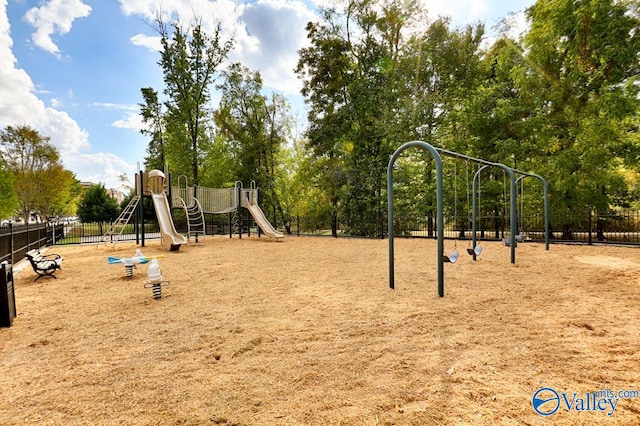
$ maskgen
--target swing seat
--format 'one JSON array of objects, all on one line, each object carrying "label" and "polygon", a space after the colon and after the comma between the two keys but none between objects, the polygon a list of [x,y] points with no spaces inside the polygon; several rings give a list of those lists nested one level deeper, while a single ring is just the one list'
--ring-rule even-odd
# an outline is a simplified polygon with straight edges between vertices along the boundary
[{"label": "swing seat", "polygon": [[[502,240],[503,244],[507,247],[510,247],[510,239],[508,238],[503,238]],[[515,243],[516,245],[514,246],[517,246],[517,237],[516,239],[516,243]]]},{"label": "swing seat", "polygon": [[482,252],[483,249],[481,245],[477,244],[475,248],[468,247],[467,250],[468,254],[473,256],[474,255],[479,256]]},{"label": "swing seat", "polygon": [[443,257],[443,261],[447,263],[455,263],[457,260],[459,256],[457,249],[454,249],[452,253],[449,256],[445,255]]},{"label": "swing seat", "polygon": [[525,242],[527,237],[526,234],[522,233],[515,236],[516,242]]}]

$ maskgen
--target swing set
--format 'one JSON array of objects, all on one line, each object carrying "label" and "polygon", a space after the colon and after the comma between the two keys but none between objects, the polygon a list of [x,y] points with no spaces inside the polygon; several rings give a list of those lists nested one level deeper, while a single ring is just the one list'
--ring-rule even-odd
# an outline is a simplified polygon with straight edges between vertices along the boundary
[{"label": "swing set", "polygon": [[[458,216],[458,211],[457,207],[458,199],[458,185],[457,187],[458,176],[456,163],[454,163],[454,220],[457,220]],[[483,247],[478,243],[472,245],[472,240],[469,236],[469,243],[466,249],[467,253],[472,256],[474,260],[482,253]],[[444,254],[443,259],[445,263],[456,263],[459,257],[459,253],[457,249],[457,237],[454,240],[454,249],[450,255]],[[471,189],[469,183],[469,159],[465,160],[466,170],[466,187],[467,209],[471,204]],[[468,212],[467,219],[467,224],[472,222],[471,212]],[[477,196],[480,201],[480,188],[478,184]]]},{"label": "swing set", "polygon": [[[509,243],[511,254],[511,263],[514,264],[516,259],[515,252],[518,220],[517,219],[517,185],[516,174],[519,181],[527,177],[534,177],[540,180],[543,185],[545,228],[545,248],[549,251],[548,188],[546,180],[539,175],[525,172],[511,168],[500,163],[495,163],[440,148],[435,147],[428,143],[416,140],[403,144],[392,155],[387,168],[388,224],[389,252],[389,285],[390,289],[395,289],[394,258],[394,226],[393,222],[394,212],[393,170],[396,159],[404,150],[414,147],[428,151],[435,161],[436,181],[436,222],[437,244],[437,269],[438,293],[440,297],[444,297],[444,263],[455,263],[459,257],[457,242],[454,242],[454,250],[447,256],[444,249],[443,179],[443,169],[442,156],[465,160],[480,165],[473,178],[472,203],[472,237],[471,244],[467,251],[474,259],[482,253],[482,248],[476,239],[477,227],[477,209],[479,202],[479,177],[482,170],[488,167],[496,167],[502,169],[509,178],[510,184],[510,230]],[[455,195],[454,208],[454,213],[457,217],[457,183],[454,179],[454,191]],[[457,179],[457,168],[455,171]],[[467,200],[469,195],[467,190]]]}]

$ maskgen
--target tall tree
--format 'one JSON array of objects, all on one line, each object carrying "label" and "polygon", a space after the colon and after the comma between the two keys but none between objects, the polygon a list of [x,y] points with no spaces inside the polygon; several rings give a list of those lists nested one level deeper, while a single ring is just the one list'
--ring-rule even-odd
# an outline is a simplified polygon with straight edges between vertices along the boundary
[{"label": "tall tree", "polygon": [[223,92],[220,107],[214,116],[220,131],[221,137],[228,140],[237,165],[237,180],[245,182],[254,181],[263,192],[263,209],[277,211],[284,223],[285,215],[280,199],[276,182],[281,164],[280,155],[286,140],[286,135],[290,124],[289,105],[283,97],[274,94],[269,98],[262,94],[262,80],[259,72],[253,72],[239,64],[234,64],[224,73],[225,81],[217,87]]},{"label": "tall tree", "polygon": [[3,195],[0,199],[0,217],[3,218],[9,217],[15,214],[20,205],[15,191],[12,172],[9,169],[4,161],[0,157],[0,191]]},{"label": "tall tree", "polygon": [[539,125],[534,134],[536,147],[543,160],[539,163],[553,182],[553,202],[556,209],[574,211],[590,207],[606,211],[617,195],[626,190],[620,166],[625,163],[637,165],[639,149],[637,142],[637,116],[639,104],[637,77],[640,73],[640,22],[636,2],[609,0],[540,0],[526,12],[532,26],[524,39],[526,54],[526,71],[522,80],[522,90],[537,103],[534,118]]},{"label": "tall tree", "polygon": [[164,120],[163,106],[159,99],[157,90],[148,87],[140,89],[144,102],[140,104],[142,120],[147,127],[141,130],[141,133],[152,137],[147,148],[147,155],[145,159],[145,165],[147,170],[154,169],[164,170],[165,160],[165,152],[163,135],[165,127]]},{"label": "tall tree", "polygon": [[301,50],[297,70],[303,81],[303,94],[310,104],[308,137],[310,146],[319,162],[323,163],[325,189],[331,201],[334,218],[333,235],[339,210],[346,224],[355,233],[380,235],[383,211],[383,192],[386,167],[392,146],[398,137],[397,102],[401,82],[397,66],[401,42],[400,33],[404,23],[400,3],[393,3],[381,9],[376,1],[349,1],[342,14],[332,10],[323,10],[323,22],[308,24],[307,29],[310,47]]},{"label": "tall tree", "polygon": [[51,165],[37,173],[40,194],[34,202],[34,209],[42,217],[48,218],[53,216],[68,215],[76,208],[72,205],[77,199],[78,193],[77,180],[73,172],[66,170],[59,164],[57,165]]},{"label": "tall tree", "polygon": [[454,118],[460,107],[461,99],[476,87],[477,70],[480,59],[479,47],[484,31],[481,25],[468,27],[462,30],[449,30],[449,20],[440,19],[425,26],[422,12],[415,3],[356,0],[349,2],[342,14],[333,9],[323,11],[323,22],[307,24],[310,47],[301,50],[297,71],[303,81],[303,93],[310,104],[308,140],[317,160],[325,163],[325,186],[331,197],[335,212],[340,211],[348,226],[359,234],[380,235],[385,209],[384,194],[386,182],[386,169],[389,156],[401,143],[418,138],[450,148],[465,136],[465,129],[459,126]]},{"label": "tall tree", "polygon": [[103,184],[92,184],[86,191],[78,207],[78,217],[82,223],[91,223],[95,222],[100,223],[100,231],[102,234],[102,226],[103,222],[110,222],[116,219],[119,213],[119,207],[117,201],[108,194]]},{"label": "tall tree", "polygon": [[[167,109],[165,122],[168,136],[164,143],[167,148],[165,155],[169,161],[177,164],[179,173],[185,174],[191,178],[195,184],[199,184],[199,167],[202,155],[202,145],[208,141],[203,121],[207,119],[210,97],[210,86],[215,81],[219,66],[226,58],[233,44],[233,40],[223,41],[219,23],[210,35],[203,27],[199,18],[192,27],[185,27],[175,21],[170,28],[159,17],[156,22],[162,45],[161,57],[159,64],[163,69],[165,87],[164,92],[167,99],[165,103]],[[185,166],[185,158],[191,170],[180,169]]]},{"label": "tall tree", "polygon": [[50,143],[50,139],[41,135],[38,131],[28,126],[8,126],[4,131],[0,132],[0,142],[2,146],[0,153],[1,158],[13,175],[14,188],[18,198],[23,217],[28,218],[32,212],[45,216],[58,212],[68,201],[71,194],[70,190],[75,181],[72,173],[64,169],[57,149]]},{"label": "tall tree", "polygon": [[[352,76],[353,60],[350,56],[350,45],[348,39],[343,36],[343,29],[333,22],[338,18],[334,10],[322,10],[323,23],[308,23],[306,28],[310,46],[301,50],[298,64],[296,70],[303,82],[302,93],[310,107],[308,115],[309,127],[307,134],[309,147],[316,161],[323,164],[317,169],[322,175],[319,181],[320,188],[327,196],[331,207],[332,225],[332,234],[337,237],[337,220],[345,182],[342,159],[345,153],[345,146],[341,146],[340,141],[350,125],[345,113],[349,100],[348,89]],[[346,145],[349,149],[352,145]]]}]

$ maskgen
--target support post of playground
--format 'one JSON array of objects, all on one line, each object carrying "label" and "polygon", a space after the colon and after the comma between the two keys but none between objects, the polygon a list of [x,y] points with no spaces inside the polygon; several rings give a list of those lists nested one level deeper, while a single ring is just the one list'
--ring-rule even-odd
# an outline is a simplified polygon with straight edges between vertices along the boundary
[{"label": "support post of playground", "polygon": [[412,141],[406,143],[397,149],[392,156],[389,162],[387,172],[388,214],[389,261],[389,285],[391,289],[395,289],[394,264],[394,237],[393,214],[394,210],[393,201],[393,166],[398,156],[405,150],[411,147],[416,147],[426,150],[431,154],[435,161],[436,173],[436,207],[437,211],[436,218],[437,240],[437,267],[438,293],[440,297],[444,297],[444,261],[443,257],[444,247],[444,228],[443,205],[442,164],[441,156],[433,146],[423,141]]},{"label": "support post of playground", "polygon": [[545,248],[548,252],[549,248],[549,217],[548,194],[548,185],[546,181],[542,176],[535,174],[531,173],[517,172],[521,174],[517,179],[516,183],[521,180],[527,177],[532,177],[536,178],[540,180],[543,186],[543,196],[544,214],[544,218]]},{"label": "support post of playground", "polygon": [[140,201],[138,207],[138,218],[139,222],[138,229],[140,233],[141,243],[141,247],[145,247],[145,227],[144,196],[144,172],[138,170],[138,174],[136,175],[137,185],[137,193],[140,197]]},{"label": "support post of playground", "polygon": [[484,165],[478,169],[473,178],[472,189],[472,248],[474,252],[473,257],[474,262],[477,258],[475,251],[477,244],[477,211],[478,207],[477,205],[478,183],[481,172],[486,168],[490,166]]},{"label": "support post of playground", "polygon": [[[517,213],[514,220],[514,212],[516,212],[517,206],[515,193],[516,193],[517,182],[526,177],[534,177],[542,181],[543,189],[545,249],[549,251],[549,217],[548,194],[548,185],[546,181],[542,176],[532,173],[528,173],[497,163],[487,163],[478,169],[473,178],[472,191],[472,248],[475,249],[477,242],[477,200],[479,176],[484,169],[491,166],[502,168],[509,174],[511,182],[510,213],[511,229],[510,233],[511,263],[515,263],[515,235],[518,229],[514,225],[517,221]],[[516,179],[514,179],[516,173],[521,175]],[[476,260],[475,253],[472,260]]]},{"label": "support post of playground", "polygon": [[[442,155],[474,162],[480,164],[482,164],[487,167],[490,166],[501,168],[506,172],[510,179],[510,191],[511,195],[510,200],[510,239],[511,259],[511,263],[515,263],[516,259],[515,250],[516,244],[517,222],[517,201],[515,196],[516,190],[516,183],[515,174],[513,169],[500,163],[495,163],[440,148],[435,149]],[[474,242],[473,248],[475,248],[475,244]]]}]

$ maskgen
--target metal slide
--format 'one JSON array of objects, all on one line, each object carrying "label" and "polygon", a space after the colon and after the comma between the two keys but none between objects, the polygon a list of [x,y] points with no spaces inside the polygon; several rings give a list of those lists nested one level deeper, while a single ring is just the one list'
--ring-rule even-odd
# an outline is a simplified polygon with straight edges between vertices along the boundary
[{"label": "metal slide", "polygon": [[163,239],[171,245],[170,251],[175,251],[179,249],[180,245],[186,244],[187,240],[184,236],[176,231],[170,212],[168,201],[165,192],[161,192],[159,193],[152,193],[152,198],[161,232]]},{"label": "metal slide", "polygon": [[249,210],[252,215],[254,219],[265,235],[272,237],[277,239],[284,238],[284,234],[276,230],[271,224],[265,216],[263,212],[260,207],[256,204],[252,204],[248,197],[245,193],[243,202],[243,206]]}]

